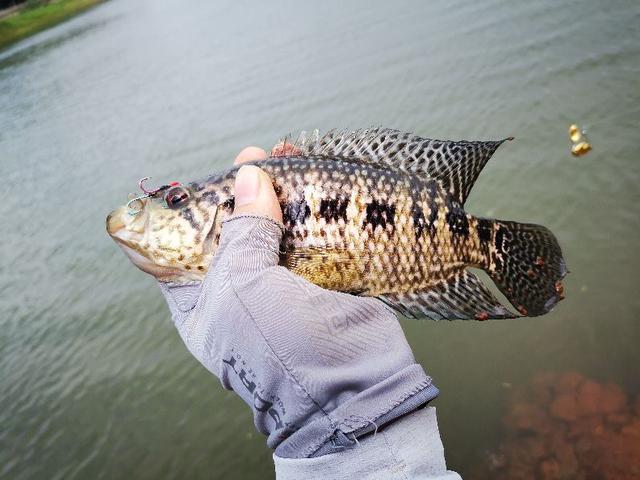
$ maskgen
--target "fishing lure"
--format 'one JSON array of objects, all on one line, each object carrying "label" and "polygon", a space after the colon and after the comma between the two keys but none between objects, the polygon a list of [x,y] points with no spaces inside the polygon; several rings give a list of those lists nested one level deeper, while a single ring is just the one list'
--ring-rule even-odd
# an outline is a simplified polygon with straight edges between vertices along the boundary
[{"label": "fishing lure", "polygon": [[131,198],[126,205],[129,215],[134,216],[139,214],[142,210],[144,206],[142,200],[148,198],[157,196],[158,193],[167,191],[166,192],[163,197],[165,204],[165,208],[172,208],[189,198],[189,191],[179,182],[171,182],[168,184],[164,185],[152,190],[145,189],[144,182],[151,179],[151,177],[145,177],[138,181],[138,187],[142,190],[143,195],[135,196],[135,194],[131,194],[135,198]]},{"label": "fishing lure", "polygon": [[586,132],[584,130],[580,130],[578,126],[573,123],[569,128],[569,137],[572,142],[571,152],[573,156],[577,156],[576,157],[584,155],[592,149],[591,145],[586,136]]}]

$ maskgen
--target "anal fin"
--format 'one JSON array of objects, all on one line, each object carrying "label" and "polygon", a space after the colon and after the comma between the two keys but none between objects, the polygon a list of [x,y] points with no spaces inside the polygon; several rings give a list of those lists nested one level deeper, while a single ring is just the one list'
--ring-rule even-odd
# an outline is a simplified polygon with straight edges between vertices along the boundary
[{"label": "anal fin", "polygon": [[397,311],[409,318],[418,319],[428,318],[433,320],[472,319],[478,320],[514,318],[519,317],[502,305],[499,301],[481,282],[475,275],[465,270],[463,270],[447,279],[440,281],[427,290],[407,293],[393,293],[380,296],[378,298]]}]

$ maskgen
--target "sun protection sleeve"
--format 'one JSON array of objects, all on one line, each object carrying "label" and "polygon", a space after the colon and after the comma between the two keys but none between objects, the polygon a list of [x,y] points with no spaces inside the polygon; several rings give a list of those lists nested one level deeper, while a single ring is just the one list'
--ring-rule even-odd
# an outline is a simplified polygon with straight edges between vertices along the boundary
[{"label": "sun protection sleeve", "polygon": [[457,473],[447,470],[445,460],[443,447],[438,430],[435,407],[427,407],[406,415],[368,435],[361,437],[355,447],[339,452],[319,457],[302,459],[292,458],[283,458],[273,455],[277,480],[338,480],[347,479],[370,480],[461,480]]},{"label": "sun protection sleeve", "polygon": [[359,438],[416,409],[435,397],[439,393],[430,378],[416,362],[394,313],[379,300],[325,290],[297,276],[278,264],[283,225],[264,217],[242,215],[233,217],[223,224],[219,247],[204,281],[200,284],[181,286],[161,284],[179,333],[190,352],[229,389],[234,391],[253,409],[255,429],[268,436],[267,443],[280,458],[317,457],[353,448]]}]

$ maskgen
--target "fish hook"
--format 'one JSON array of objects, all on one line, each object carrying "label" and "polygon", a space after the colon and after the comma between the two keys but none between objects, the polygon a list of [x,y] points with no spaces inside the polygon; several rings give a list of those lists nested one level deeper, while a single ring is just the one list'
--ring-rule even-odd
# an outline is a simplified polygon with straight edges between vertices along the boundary
[{"label": "fish hook", "polygon": [[168,185],[164,185],[152,190],[148,190],[144,185],[144,182],[151,179],[151,177],[145,177],[140,179],[138,183],[139,188],[143,191],[143,195],[135,197],[128,201],[126,206],[129,211],[128,213],[133,216],[137,215],[142,211],[143,205],[142,200],[153,196],[159,192],[175,186],[181,186],[180,182],[171,181]]},{"label": "fish hook", "polygon": [[151,177],[145,177],[141,179],[140,179],[138,183],[139,188],[148,196],[150,196],[158,192],[162,187],[157,188],[153,190],[147,190],[144,186],[144,182],[151,179]]},{"label": "fish hook", "polygon": [[140,213],[142,210],[143,205],[142,200],[149,197],[153,195],[161,189],[149,190],[144,187],[144,182],[151,179],[151,177],[145,177],[140,179],[138,183],[139,188],[140,188],[144,194],[133,198],[127,202],[126,206],[128,210],[129,215],[134,216]]},{"label": "fish hook", "polygon": [[149,194],[145,194],[140,196],[133,198],[127,202],[126,206],[128,209],[128,215],[134,216],[138,214],[142,211],[143,205],[142,200],[149,197]]}]

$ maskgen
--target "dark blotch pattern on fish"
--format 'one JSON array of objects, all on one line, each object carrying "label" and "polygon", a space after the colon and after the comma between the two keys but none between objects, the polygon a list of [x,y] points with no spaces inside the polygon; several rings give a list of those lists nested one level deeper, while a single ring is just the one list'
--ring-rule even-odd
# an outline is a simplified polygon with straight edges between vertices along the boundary
[{"label": "dark blotch pattern on fish", "polygon": [[438,206],[435,200],[437,193],[437,187],[436,182],[430,182],[426,185],[427,199],[429,203],[429,209],[428,228],[431,233],[435,233],[436,229],[436,222],[438,214]]},{"label": "dark blotch pattern on fish", "polygon": [[187,208],[181,211],[181,213],[182,217],[186,219],[190,224],[194,230],[198,230],[200,229],[200,225],[195,219],[192,211],[191,208]]},{"label": "dark blotch pattern on fish", "polygon": [[201,199],[204,201],[210,204],[211,205],[218,205],[220,200],[220,198],[217,192],[215,191],[208,191],[203,193],[202,192]]},{"label": "dark blotch pattern on fish", "polygon": [[466,214],[457,202],[449,201],[447,203],[448,210],[446,216],[446,220],[452,233],[459,236],[468,237],[469,233],[469,223]]},{"label": "dark blotch pattern on fish", "polygon": [[496,251],[492,255],[491,259],[495,269],[499,271],[502,270],[503,266],[502,256],[505,252],[506,245],[505,244],[505,230],[501,225],[497,230],[495,234],[494,240],[494,244]]},{"label": "dark blotch pattern on fish", "polygon": [[366,223],[371,224],[374,231],[379,226],[385,229],[387,225],[394,227],[395,206],[378,202],[374,199],[371,203],[367,204],[366,211]]},{"label": "dark blotch pattern on fish", "polygon": [[333,220],[337,220],[341,218],[346,221],[347,215],[348,200],[339,198],[335,199],[325,199],[321,200],[319,210],[322,217],[328,222]]},{"label": "dark blotch pattern on fish", "polygon": [[235,203],[235,199],[236,198],[232,197],[223,202],[221,206],[225,209],[232,212],[234,209]]},{"label": "dark blotch pattern on fish", "polygon": [[505,252],[504,237],[505,232],[503,228],[501,227],[496,231],[495,238],[495,246],[498,251],[503,253]]},{"label": "dark blotch pattern on fish", "polygon": [[189,185],[189,186],[195,193],[200,192],[206,188],[207,184],[204,182],[191,182]]},{"label": "dark blotch pattern on fish", "polygon": [[283,207],[283,215],[285,224],[290,224],[294,225],[299,224],[304,224],[306,220],[311,214],[310,208],[305,199],[288,203]]},{"label": "dark blotch pattern on fish", "polygon": [[415,200],[412,204],[411,211],[413,222],[413,227],[415,234],[416,239],[418,240],[421,238],[422,234],[427,226],[427,222],[424,216],[424,213],[422,208]]},{"label": "dark blotch pattern on fish", "polygon": [[492,221],[484,219],[478,219],[477,230],[480,241],[486,243],[491,240],[492,226]]}]

